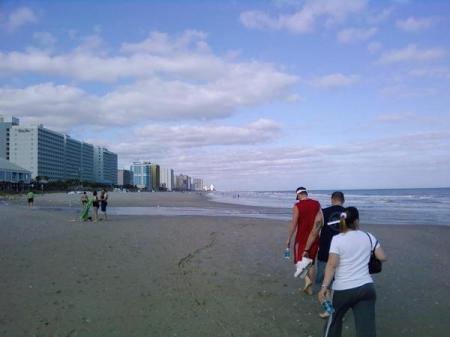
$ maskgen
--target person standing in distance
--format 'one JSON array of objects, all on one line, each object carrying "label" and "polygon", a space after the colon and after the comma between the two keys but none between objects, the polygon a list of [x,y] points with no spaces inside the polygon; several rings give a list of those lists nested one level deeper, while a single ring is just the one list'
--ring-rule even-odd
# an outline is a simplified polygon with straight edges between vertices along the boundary
[{"label": "person standing in distance", "polygon": [[[292,219],[288,231],[288,237],[285,245],[289,248],[291,239],[294,233],[296,232],[294,248],[294,263],[296,264],[301,261],[304,256],[311,258],[314,261],[318,248],[318,238],[305,250],[308,239],[313,228],[317,227],[323,221],[320,203],[318,201],[308,198],[308,193],[305,187],[299,187],[296,191],[298,202],[293,206],[292,213]],[[304,292],[312,296],[312,288],[314,277],[314,268],[311,266],[305,279]]]},{"label": "person standing in distance", "polygon": [[30,190],[27,194],[27,199],[28,207],[31,208],[33,207],[34,199],[34,193],[31,191]]}]

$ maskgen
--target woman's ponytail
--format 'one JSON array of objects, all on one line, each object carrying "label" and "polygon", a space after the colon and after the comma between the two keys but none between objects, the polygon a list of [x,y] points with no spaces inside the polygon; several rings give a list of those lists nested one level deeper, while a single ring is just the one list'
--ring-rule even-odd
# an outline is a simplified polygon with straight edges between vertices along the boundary
[{"label": "woman's ponytail", "polygon": [[346,212],[342,212],[340,215],[340,232],[346,232],[347,230],[347,225],[346,221],[347,217],[347,213]]},{"label": "woman's ponytail", "polygon": [[344,212],[341,213],[340,218],[340,232],[345,232],[349,229],[353,230],[358,229],[359,225],[359,212],[357,208],[355,207],[347,207],[349,208],[345,208]]}]

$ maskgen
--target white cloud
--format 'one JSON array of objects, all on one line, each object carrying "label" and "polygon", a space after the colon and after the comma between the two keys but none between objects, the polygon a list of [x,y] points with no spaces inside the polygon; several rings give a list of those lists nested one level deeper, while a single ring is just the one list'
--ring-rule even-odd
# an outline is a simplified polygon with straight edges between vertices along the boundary
[{"label": "white cloud", "polygon": [[388,124],[395,123],[405,122],[417,119],[417,114],[410,112],[403,112],[401,113],[397,113],[385,114],[379,115],[376,119],[377,122],[384,123]]},{"label": "white cloud", "polygon": [[132,140],[120,142],[116,145],[115,149],[121,152],[125,152],[136,157],[148,151],[155,146],[168,151],[172,148],[192,148],[212,146],[245,145],[251,145],[265,143],[273,140],[279,137],[280,133],[280,128],[278,124],[271,120],[265,119],[260,119],[243,126],[222,126],[203,124],[201,126],[185,125],[169,126],[161,124],[152,124],[141,127],[134,130]]},{"label": "white cloud", "polygon": [[33,11],[33,10],[27,7],[20,7],[22,8],[18,8],[9,14],[6,21],[6,29],[11,32],[15,31],[16,30],[25,25],[38,22],[37,21],[37,17]]},{"label": "white cloud", "polygon": [[98,113],[100,111],[96,107],[98,104],[97,100],[79,88],[63,85],[56,86],[50,83],[46,83],[28,87],[23,89],[0,88],[0,114],[12,115],[19,116],[24,123],[43,123],[47,126],[52,127],[58,130],[66,130],[72,126],[79,125],[81,121],[97,123],[101,123],[101,119]]},{"label": "white cloud", "polygon": [[450,79],[450,69],[449,67],[441,66],[430,66],[426,67],[416,68],[409,71],[409,75],[416,77],[426,77],[431,78],[446,79]]},{"label": "white cloud", "polygon": [[433,17],[427,17],[421,18],[409,17],[409,18],[402,20],[397,20],[396,23],[397,28],[407,32],[418,32],[426,30],[432,27],[437,21],[437,19]]},{"label": "white cloud", "polygon": [[418,47],[414,44],[411,44],[406,47],[401,49],[397,49],[384,52],[379,59],[378,62],[382,64],[386,64],[406,62],[420,62],[431,61],[436,60],[442,58],[446,54],[444,50],[440,48],[434,48],[422,49]]},{"label": "white cloud", "polygon": [[174,53],[182,53],[187,50],[204,51],[209,51],[208,47],[205,49],[207,34],[201,31],[191,30],[187,30],[177,37],[171,38],[168,34],[160,32],[151,32],[147,38],[144,41],[135,43],[125,43],[121,45],[121,50],[126,53],[145,53],[161,55],[166,55]]},{"label": "white cloud", "polygon": [[[84,81],[110,82],[110,91],[101,96],[91,95],[76,87],[54,85],[50,83],[19,89],[2,89],[3,99],[0,105],[13,107],[14,113],[25,116],[32,116],[37,112],[33,110],[33,105],[28,103],[32,91],[41,90],[39,114],[53,116],[51,105],[53,97],[61,92],[77,92],[80,97],[72,102],[69,98],[60,113],[71,113],[80,109],[79,105],[83,102],[88,105],[90,111],[100,113],[102,117],[101,121],[95,118],[90,122],[114,125],[132,120],[144,122],[151,119],[158,120],[204,120],[229,117],[242,107],[260,105],[275,99],[289,100],[296,94],[291,90],[298,78],[280,70],[272,64],[255,61],[241,61],[227,56],[221,57],[212,53],[206,43],[204,32],[188,31],[177,37],[171,37],[165,34],[155,32],[142,42],[123,44],[121,48],[123,53],[118,56],[108,56],[104,50],[102,39],[95,34],[84,39],[82,44],[71,53],[61,54],[51,54],[45,50],[30,49],[25,52],[14,52],[0,53],[0,71],[7,73],[21,72],[42,74],[46,76],[57,75]],[[118,85],[114,82],[125,78],[130,84]],[[61,95],[61,99],[73,96]],[[14,92],[11,97],[6,92]],[[80,117],[76,125],[84,118]]]},{"label": "white cloud", "polygon": [[370,53],[375,53],[380,50],[381,50],[383,46],[380,42],[376,41],[373,41],[368,44],[367,48]]},{"label": "white cloud", "polygon": [[343,22],[349,16],[358,13],[364,9],[367,4],[367,0],[306,0],[301,9],[292,14],[279,15],[275,17],[260,11],[248,11],[241,13],[240,18],[243,25],[249,28],[277,30],[285,29],[294,33],[307,33],[313,31],[318,21],[323,18],[325,24],[328,25]]},{"label": "white cloud", "polygon": [[[228,73],[221,78],[211,82],[201,83],[154,78],[120,86],[102,96],[92,95],[76,87],[56,85],[49,83],[32,86],[22,89],[0,88],[0,111],[26,117],[35,118],[40,117],[50,126],[55,126],[59,128],[63,125],[67,127],[87,123],[100,126],[128,124],[133,121],[143,123],[152,120],[208,120],[229,117],[240,107],[262,104],[276,98],[289,98],[290,87],[296,82],[296,78],[276,71],[268,65],[262,66],[258,63],[245,63],[228,66]],[[64,115],[69,117],[65,119],[54,119]]]},{"label": "white cloud", "polygon": [[339,32],[337,36],[339,42],[342,43],[350,43],[362,41],[366,41],[367,40],[376,34],[377,30],[377,28],[373,27],[372,28],[362,29],[354,28],[350,28],[339,31]]},{"label": "white cloud", "polygon": [[[367,187],[374,186],[378,183],[397,187],[401,180],[407,186],[420,185],[422,181],[416,177],[422,177],[424,172],[442,177],[434,180],[444,184],[449,177],[448,170],[450,158],[447,154],[450,150],[450,132],[439,132],[429,133],[424,132],[403,135],[397,137],[381,138],[364,142],[338,143],[326,146],[302,146],[266,147],[262,148],[234,147],[232,152],[227,148],[220,149],[214,148],[173,148],[167,152],[145,152],[147,148],[155,145],[153,140],[139,144],[142,148],[143,152],[128,156],[128,151],[132,151],[132,147],[114,148],[122,159],[132,161],[138,156],[173,167],[176,171],[195,176],[199,176],[223,189],[259,189],[264,188],[277,190],[297,187],[301,178],[301,184],[315,187],[334,188],[339,186],[354,187]],[[273,176],[280,177],[280,172],[284,173],[280,179],[273,180]],[[142,153],[152,154],[146,158]],[[371,182],[367,181],[367,176],[371,176]],[[229,179],[231,171],[234,179]],[[438,174],[446,172],[443,176]]]},{"label": "white cloud", "polygon": [[46,47],[51,47],[55,44],[57,40],[51,33],[47,32],[36,32],[34,33],[33,34],[33,39],[40,45],[45,48]]},{"label": "white cloud", "polygon": [[103,42],[99,36],[94,35],[84,39],[82,44],[71,53],[51,55],[43,51],[34,50],[26,52],[18,52],[0,53],[0,70],[6,72],[32,72],[47,75],[54,75],[65,76],[84,81],[91,81],[112,82],[125,78],[144,78],[167,77],[192,81],[218,81],[239,69],[244,73],[248,74],[248,69],[255,71],[255,76],[260,71],[266,74],[270,72],[276,77],[283,75],[291,79],[295,77],[282,73],[270,64],[259,62],[240,62],[216,55],[208,51],[209,47],[203,39],[203,34],[196,32],[187,32],[180,38],[172,39],[165,34],[155,32],[147,39],[140,43],[130,44],[123,43],[121,50],[126,54],[115,56],[105,55],[101,48]]},{"label": "white cloud", "polygon": [[389,18],[393,12],[393,7],[389,7],[380,10],[368,16],[367,21],[370,24],[379,24],[383,22]]},{"label": "white cloud", "polygon": [[311,85],[320,88],[333,88],[349,86],[354,84],[359,81],[359,75],[346,75],[339,73],[332,74],[321,76],[316,76],[312,78],[309,82]]},{"label": "white cloud", "polygon": [[384,87],[379,90],[379,94],[386,97],[390,97],[394,99],[415,97],[431,95],[436,94],[436,90],[433,88],[429,88],[419,89],[402,84],[396,84],[390,85]]}]

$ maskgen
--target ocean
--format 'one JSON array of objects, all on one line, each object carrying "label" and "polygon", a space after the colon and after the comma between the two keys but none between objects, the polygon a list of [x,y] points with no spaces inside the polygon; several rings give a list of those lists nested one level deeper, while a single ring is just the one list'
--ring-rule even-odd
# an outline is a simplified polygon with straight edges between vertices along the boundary
[{"label": "ocean", "polygon": [[[419,189],[377,189],[355,190],[342,190],[345,195],[345,206],[356,206],[360,212],[360,222],[370,224],[415,225],[450,225],[450,188],[421,188]],[[275,208],[280,209],[279,216],[286,219],[290,217],[292,207],[295,203],[295,191],[238,191],[234,192],[214,192],[209,194],[210,198],[215,201],[237,204]],[[329,206],[332,190],[311,190],[308,197],[318,200],[324,208]]]}]

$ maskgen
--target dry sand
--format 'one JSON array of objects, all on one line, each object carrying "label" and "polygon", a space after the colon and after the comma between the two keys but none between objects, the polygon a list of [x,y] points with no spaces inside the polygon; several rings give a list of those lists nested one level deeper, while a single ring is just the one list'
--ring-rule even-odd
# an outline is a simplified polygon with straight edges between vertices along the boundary
[{"label": "dry sand", "polygon": [[[282,221],[234,217],[168,216],[114,216],[108,221],[82,223],[76,220],[73,212],[23,207],[24,199],[0,206],[0,336],[202,336],[315,336],[322,336],[323,322],[317,315],[319,308],[316,299],[300,292],[301,282],[293,277],[293,265],[281,258],[288,225]],[[424,226],[362,226],[371,231],[382,243],[390,258],[382,273],[374,277],[378,293],[377,310],[378,336],[441,337],[448,336],[450,304],[449,257],[450,227]],[[240,207],[214,203],[195,193],[111,194],[109,203],[118,206]],[[54,195],[36,196],[36,206],[77,206],[79,196]],[[343,336],[353,336],[353,319],[350,313],[346,318]]]}]

